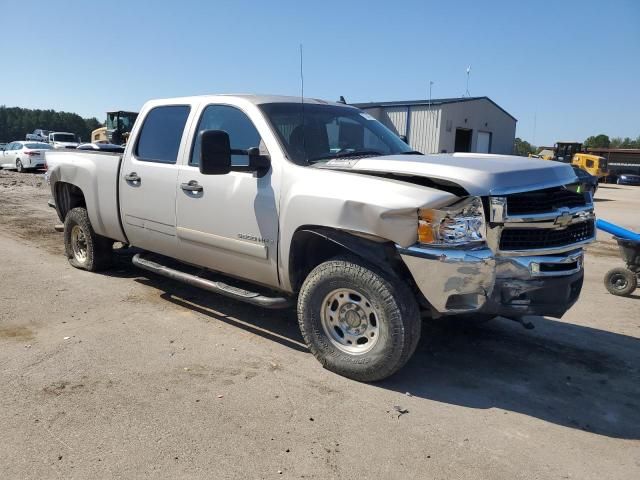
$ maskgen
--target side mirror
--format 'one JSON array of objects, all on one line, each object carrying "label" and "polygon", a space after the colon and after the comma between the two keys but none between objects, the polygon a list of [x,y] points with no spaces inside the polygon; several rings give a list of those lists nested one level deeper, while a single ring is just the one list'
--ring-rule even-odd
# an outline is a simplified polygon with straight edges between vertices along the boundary
[{"label": "side mirror", "polygon": [[249,168],[253,170],[257,173],[258,177],[264,176],[269,170],[271,166],[270,156],[264,155],[260,153],[260,149],[258,147],[254,147],[247,150],[247,153],[249,157]]},{"label": "side mirror", "polygon": [[202,174],[207,175],[222,175],[230,173],[231,169],[231,153],[229,136],[225,131],[219,130],[206,130],[200,133],[201,149],[200,154],[199,169]]}]

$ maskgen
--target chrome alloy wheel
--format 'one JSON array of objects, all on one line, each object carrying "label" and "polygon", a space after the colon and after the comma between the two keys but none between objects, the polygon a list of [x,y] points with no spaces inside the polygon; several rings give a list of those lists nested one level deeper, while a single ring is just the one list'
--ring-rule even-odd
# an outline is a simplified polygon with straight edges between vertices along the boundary
[{"label": "chrome alloy wheel", "polygon": [[78,225],[73,225],[71,232],[71,243],[73,254],[76,260],[80,263],[85,263],[87,260],[87,243],[85,235],[83,229]]},{"label": "chrome alloy wheel", "polygon": [[342,288],[334,290],[327,295],[322,303],[321,320],[322,326],[331,343],[340,350],[349,354],[363,354],[371,350],[377,343],[379,336],[379,316],[368,299],[360,293],[351,289]]}]

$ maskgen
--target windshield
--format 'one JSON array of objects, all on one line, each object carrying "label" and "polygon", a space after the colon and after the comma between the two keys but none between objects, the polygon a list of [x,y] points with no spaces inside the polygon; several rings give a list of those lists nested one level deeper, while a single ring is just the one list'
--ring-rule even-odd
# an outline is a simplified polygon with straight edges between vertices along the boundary
[{"label": "windshield", "polygon": [[61,133],[55,133],[57,134],[53,134],[53,141],[58,142],[76,142],[76,139],[74,134]]},{"label": "windshield", "polygon": [[608,163],[606,158],[604,157],[599,157],[599,168],[602,170],[606,170],[608,166]]},{"label": "windshield", "polygon": [[304,104],[304,127],[302,104],[290,103],[271,103],[260,106],[279,136],[289,158],[296,163],[304,165],[331,158],[399,154],[411,152],[411,148],[390,130],[371,116],[355,108],[332,105]]},{"label": "windshield", "polygon": [[26,148],[33,149],[52,149],[51,145],[44,143],[28,143],[24,145]]},{"label": "windshield", "polygon": [[112,112],[107,114],[106,126],[108,130],[118,130],[122,132],[129,132],[131,131],[137,115],[136,113],[118,112]]}]

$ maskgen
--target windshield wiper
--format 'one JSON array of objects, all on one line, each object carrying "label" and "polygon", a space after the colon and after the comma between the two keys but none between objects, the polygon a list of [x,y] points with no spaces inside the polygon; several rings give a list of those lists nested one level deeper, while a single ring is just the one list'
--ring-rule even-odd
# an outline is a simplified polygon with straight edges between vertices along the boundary
[{"label": "windshield wiper", "polygon": [[361,156],[379,156],[384,155],[380,152],[375,150],[366,149],[362,149],[362,150],[342,151],[308,159],[308,163],[311,163],[323,160],[338,158],[354,157]]}]

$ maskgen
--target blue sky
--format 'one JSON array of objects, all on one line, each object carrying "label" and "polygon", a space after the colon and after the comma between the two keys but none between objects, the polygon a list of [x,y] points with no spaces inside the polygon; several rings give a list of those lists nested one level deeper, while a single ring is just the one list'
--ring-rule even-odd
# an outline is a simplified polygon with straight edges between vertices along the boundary
[{"label": "blue sky", "polygon": [[[304,45],[305,95],[333,100],[343,94],[349,102],[415,99],[426,98],[430,79],[434,82],[433,98],[459,96],[465,92],[465,69],[471,64],[470,94],[490,97],[518,119],[517,135],[542,146],[560,139],[583,139],[590,134],[637,137],[640,133],[640,0],[582,1],[360,1],[267,1],[70,1],[0,0],[0,13],[4,34],[0,46],[0,105],[56,109],[102,118],[108,109],[139,109],[147,99],[197,94],[237,92],[299,94],[299,43]],[[12,36],[7,28],[14,24],[19,35]]]}]

